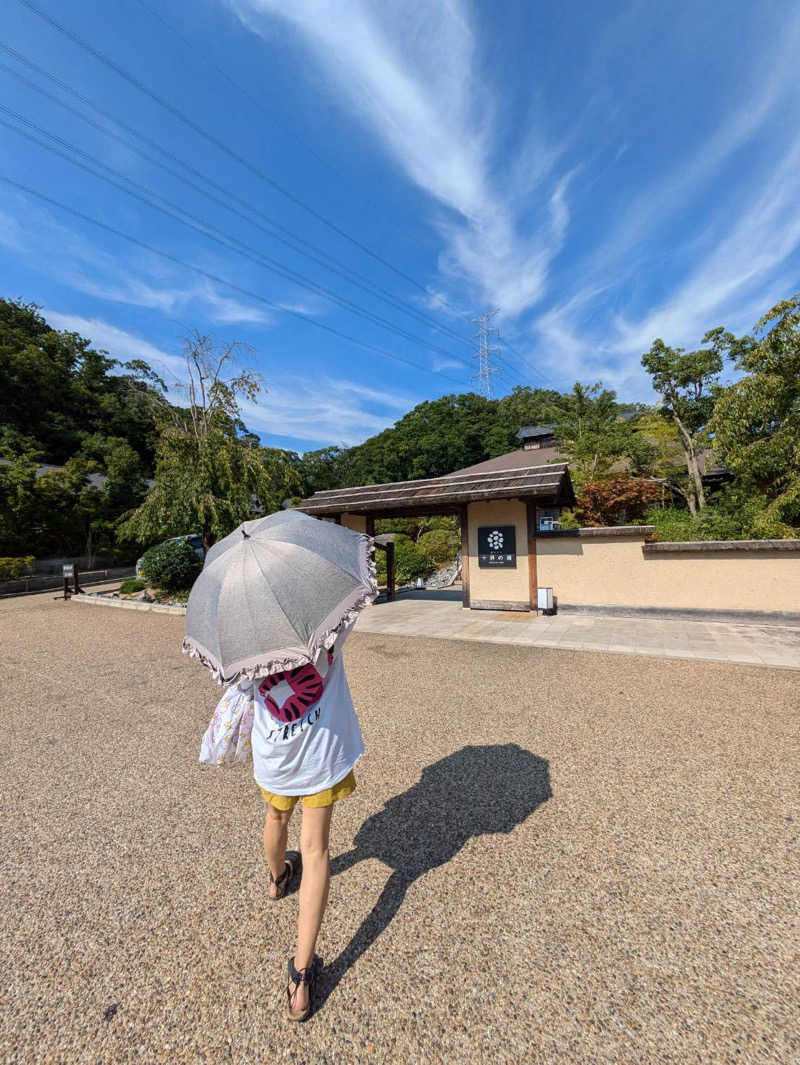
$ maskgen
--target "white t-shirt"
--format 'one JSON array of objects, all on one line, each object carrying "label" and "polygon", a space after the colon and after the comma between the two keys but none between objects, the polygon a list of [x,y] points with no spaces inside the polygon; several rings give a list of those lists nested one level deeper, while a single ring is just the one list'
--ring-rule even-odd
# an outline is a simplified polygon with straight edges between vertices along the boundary
[{"label": "white t-shirt", "polygon": [[255,780],[262,788],[277,795],[298,796],[313,794],[330,788],[347,775],[365,750],[342,660],[342,646],[350,632],[349,628],[338,636],[332,653],[321,651],[312,667],[306,667],[273,677],[240,682],[243,691],[251,687],[255,708],[251,739]]}]

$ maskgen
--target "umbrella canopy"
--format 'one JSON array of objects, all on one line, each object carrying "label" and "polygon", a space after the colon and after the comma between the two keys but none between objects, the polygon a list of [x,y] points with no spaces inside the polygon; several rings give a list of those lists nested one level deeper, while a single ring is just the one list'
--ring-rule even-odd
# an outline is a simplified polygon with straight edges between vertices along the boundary
[{"label": "umbrella canopy", "polygon": [[371,537],[291,509],[244,523],[209,550],[202,571],[192,588],[187,607],[184,652],[198,658],[221,684],[243,676],[255,677],[289,669],[314,661],[321,647],[331,648],[340,630],[377,596]]}]

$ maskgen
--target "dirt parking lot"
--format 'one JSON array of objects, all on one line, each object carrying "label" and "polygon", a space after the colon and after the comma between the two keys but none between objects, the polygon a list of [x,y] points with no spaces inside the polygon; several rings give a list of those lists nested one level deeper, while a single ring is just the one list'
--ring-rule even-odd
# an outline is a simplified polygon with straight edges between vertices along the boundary
[{"label": "dirt parking lot", "polygon": [[128,1062],[461,1063],[792,1063],[798,1061],[798,723],[800,684],[796,671],[356,633],[345,655],[368,752],[357,768],[358,791],[337,808],[333,829],[334,879],[320,946],[326,964],[320,1009],[302,1028],[283,1021],[284,971],[292,945],[296,898],[270,905],[260,839],[264,804],[248,770],[203,769],[196,763],[199,741],[219,694],[206,672],[179,652],[183,618],[59,603],[47,595],[0,602],[2,682],[2,1057],[5,1062],[121,1065]]}]

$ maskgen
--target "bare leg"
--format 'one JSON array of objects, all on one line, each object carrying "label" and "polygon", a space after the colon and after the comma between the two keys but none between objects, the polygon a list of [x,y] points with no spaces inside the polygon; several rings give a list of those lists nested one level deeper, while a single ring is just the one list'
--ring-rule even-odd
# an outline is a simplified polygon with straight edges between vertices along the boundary
[{"label": "bare leg", "polygon": [[[277,878],[285,871],[285,854],[287,845],[288,827],[293,811],[280,811],[269,803],[264,826],[263,841],[266,860],[273,877]],[[269,890],[271,897],[276,897],[276,887],[271,882]]]},{"label": "bare leg", "polygon": [[[329,854],[329,836],[333,805],[321,808],[304,808],[300,844],[303,862],[303,873],[299,893],[298,935],[294,963],[297,969],[302,969],[311,964],[318,935],[327,901],[330,881]],[[293,1009],[304,1009],[308,1002],[308,988],[300,984],[292,996]]]}]

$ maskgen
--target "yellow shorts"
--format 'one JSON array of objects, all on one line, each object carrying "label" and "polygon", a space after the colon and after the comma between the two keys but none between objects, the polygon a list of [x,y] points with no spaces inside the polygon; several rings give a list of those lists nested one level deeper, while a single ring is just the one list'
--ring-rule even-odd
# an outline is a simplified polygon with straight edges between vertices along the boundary
[{"label": "yellow shorts", "polygon": [[304,806],[311,808],[320,808],[329,806],[338,800],[346,798],[353,793],[356,787],[355,773],[351,770],[341,781],[329,788],[314,794],[303,796],[291,796],[275,795],[260,787],[260,789],[265,801],[277,809],[283,811],[291,811],[301,797]]}]

